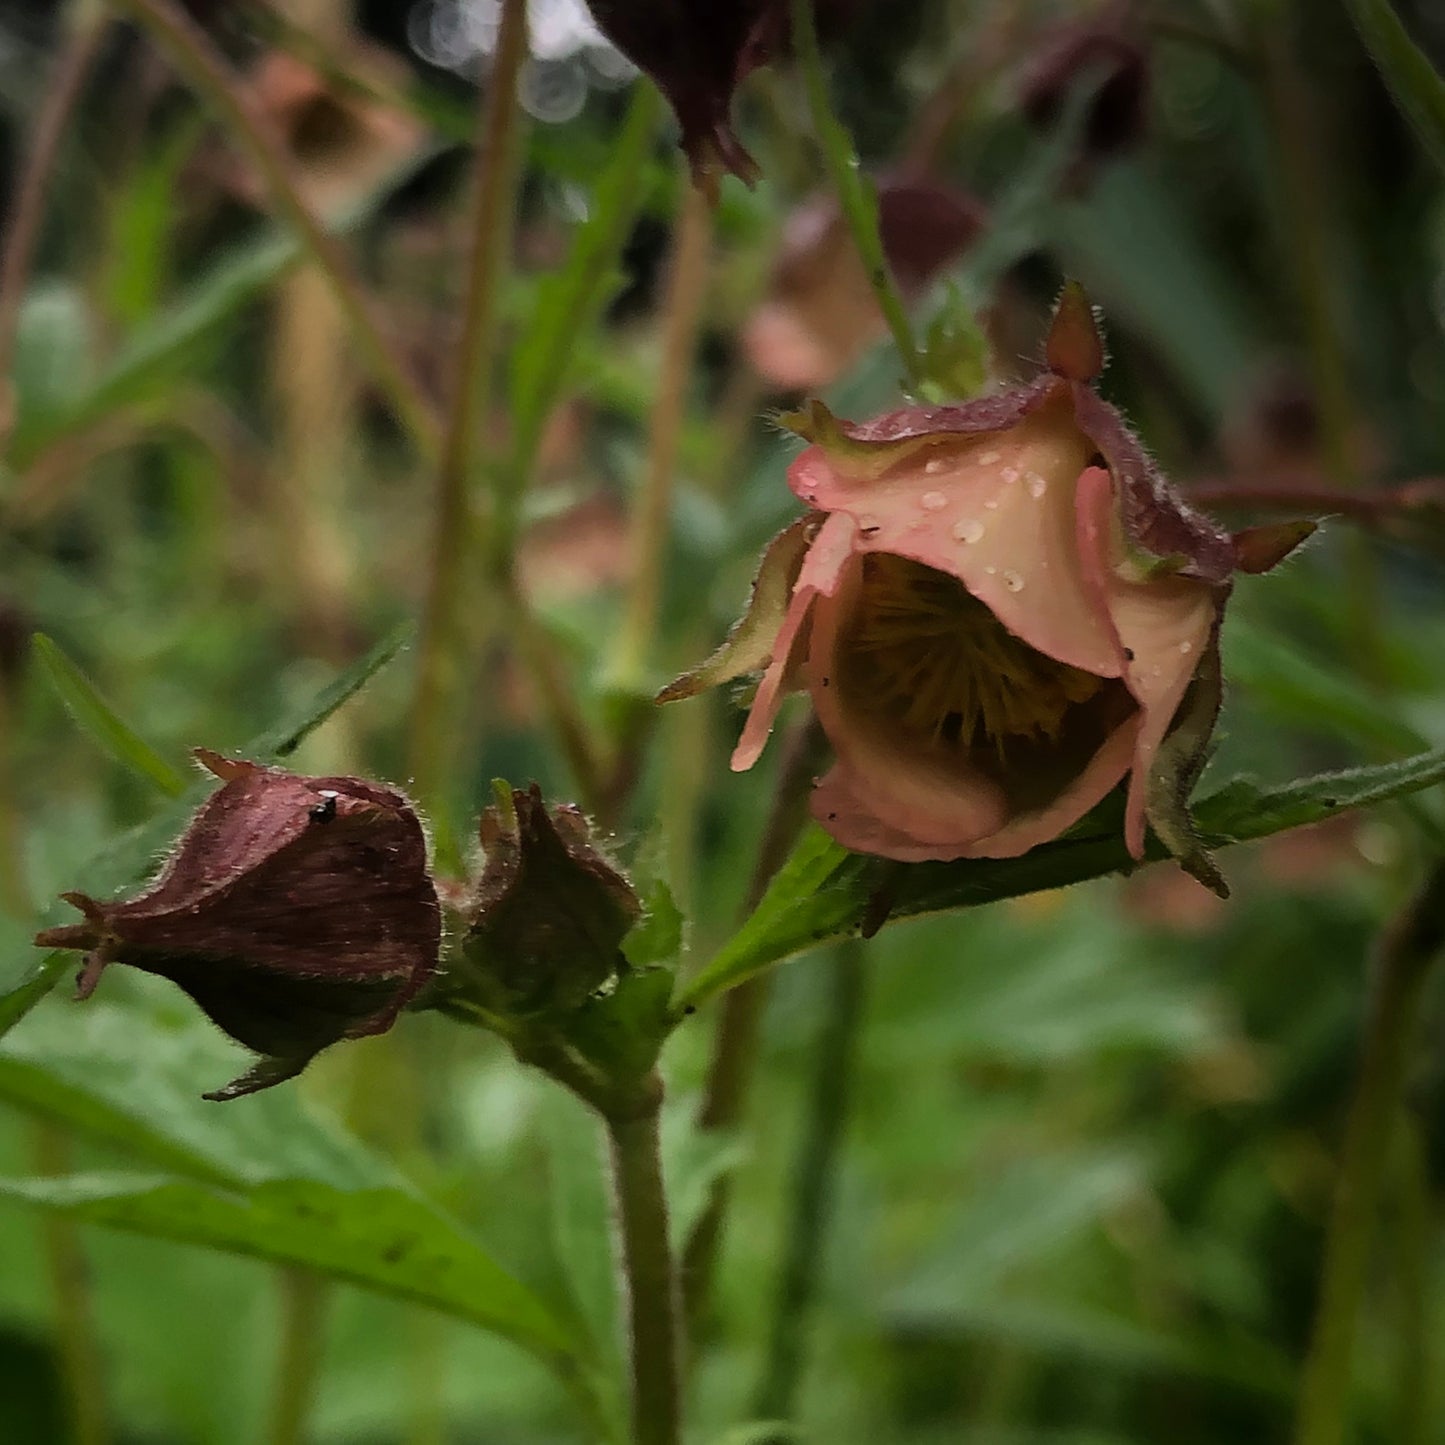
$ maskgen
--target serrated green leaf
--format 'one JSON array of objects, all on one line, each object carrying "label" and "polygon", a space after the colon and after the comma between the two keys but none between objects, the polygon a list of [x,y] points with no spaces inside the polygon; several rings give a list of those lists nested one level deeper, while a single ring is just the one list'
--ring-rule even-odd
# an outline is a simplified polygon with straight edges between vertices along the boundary
[{"label": "serrated green leaf", "polygon": [[201,1245],[234,1254],[303,1267],[395,1297],[415,1301],[497,1333],[555,1365],[571,1356],[576,1343],[566,1328],[531,1290],[509,1275],[437,1208],[397,1188],[343,1191],[310,1179],[275,1180],[246,1190],[230,1190],[193,1180],[132,1174],[95,1174],[65,1178],[0,1180],[0,1195],[83,1220],[146,1236]]},{"label": "serrated green leaf", "polygon": [[[849,854],[814,826],[808,829],[754,913],[677,998],[674,1012],[693,1008],[788,957],[812,946],[854,934],[862,923],[879,888],[885,888],[890,919],[965,908],[1132,870],[1135,865],[1116,829],[1093,833],[1086,822],[1078,831],[1017,858],[897,865]],[[1402,797],[1445,780],[1445,747],[1389,763],[1309,778],[1269,790],[1247,780],[1236,780],[1194,807],[1195,822],[1208,847],[1225,847],[1319,821],[1342,812]],[[1162,844],[1150,837],[1145,859],[1157,862],[1166,856]]]},{"label": "serrated green leaf", "polygon": [[378,643],[363,657],[322,688],[306,703],[297,708],[282,722],[271,727],[254,739],[242,752],[250,758],[265,757],[283,759],[294,753],[300,744],[358,692],[409,643],[415,629],[410,622],[396,628]]},{"label": "serrated green leaf", "polygon": [[170,797],[179,797],[186,789],[186,779],[129,727],[84,675],[51,638],[37,633],[33,640],[33,654],[54,690],[74,720],[108,755]]},{"label": "serrated green leaf", "polygon": [[1389,0],[1345,0],[1347,10],[1394,100],[1437,167],[1445,172],[1445,83],[1423,50],[1412,40]]},{"label": "serrated green leaf", "polygon": [[643,901],[644,909],[643,915],[622,940],[621,951],[631,966],[640,969],[667,962],[676,957],[681,948],[684,925],[684,919],[667,884],[658,878],[649,888]]}]

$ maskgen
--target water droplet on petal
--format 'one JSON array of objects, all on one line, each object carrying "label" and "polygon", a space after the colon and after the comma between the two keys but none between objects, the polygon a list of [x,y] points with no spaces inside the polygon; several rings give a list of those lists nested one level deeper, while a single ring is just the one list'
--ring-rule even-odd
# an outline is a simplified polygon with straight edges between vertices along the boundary
[{"label": "water droplet on petal", "polygon": [[1040,499],[1044,496],[1047,489],[1047,480],[1040,474],[1036,472],[1031,472],[1027,474],[1026,484],[1029,495],[1036,500]]},{"label": "water droplet on petal", "polygon": [[1018,479],[1020,474],[1018,469],[1013,467],[1006,467],[1001,470],[1000,475],[1003,482],[1007,484],[1014,484]]},{"label": "water droplet on petal", "polygon": [[1005,570],[1002,579],[1006,588],[1010,591],[1016,593],[1024,589],[1025,580],[1018,572],[1011,570]]},{"label": "water droplet on petal", "polygon": [[937,457],[926,461],[924,470],[927,474],[935,475],[945,470],[948,465],[947,458]]},{"label": "water droplet on petal", "polygon": [[985,574],[991,576],[996,574],[998,569],[994,566],[991,565],[984,568]]},{"label": "water droplet on petal", "polygon": [[920,504],[926,511],[938,511],[947,505],[947,499],[944,493],[937,491],[931,491],[923,494],[920,500]]},{"label": "water droplet on petal", "polygon": [[992,465],[1000,461],[1001,453],[996,450],[988,450],[979,454],[976,460],[978,465],[987,466]]},{"label": "water droplet on petal", "polygon": [[985,529],[982,523],[975,519],[961,519],[952,526],[952,535],[955,540],[970,544],[976,543],[983,537]]},{"label": "water droplet on petal", "polygon": [[1190,641],[1184,641],[1179,644],[1179,652],[1184,655],[1191,653],[1193,649],[1193,643]]},{"label": "water droplet on petal", "polygon": [[984,502],[985,509],[996,510],[999,504],[997,499],[991,498]]},{"label": "water droplet on petal", "polygon": [[871,537],[880,530],[880,524],[877,518],[871,515],[865,514],[857,518],[860,533],[866,537]]}]

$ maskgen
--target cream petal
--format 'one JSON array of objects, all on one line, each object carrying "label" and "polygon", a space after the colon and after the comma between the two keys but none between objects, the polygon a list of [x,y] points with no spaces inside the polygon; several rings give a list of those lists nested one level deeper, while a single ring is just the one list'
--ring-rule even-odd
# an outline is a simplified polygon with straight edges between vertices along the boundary
[{"label": "cream petal", "polygon": [[804,624],[818,597],[832,595],[854,550],[854,525],[850,517],[839,514],[828,517],[812,542],[797,577],[789,606],[740,738],[729,764],[734,771],[746,771],[757,761],[771,733],[795,651]]},{"label": "cream petal", "polygon": [[1051,404],[1004,430],[965,439],[949,437],[914,454],[880,477],[852,481],[831,465],[823,449],[812,447],[795,461],[789,481],[798,495],[824,511],[852,516],[858,527],[858,549],[894,553],[955,576],[1016,636],[1048,656],[1101,677],[1119,677],[1123,664],[1109,621],[1079,565],[1074,486],[1092,447],[1060,404]]},{"label": "cream petal", "polygon": [[1173,575],[1133,582],[1120,577],[1115,565],[1122,545],[1116,523],[1113,483],[1107,470],[1088,467],[1079,479],[1077,498],[1078,550],[1088,582],[1107,613],[1124,666],[1123,680],[1140,707],[1140,723],[1134,749],[1125,824],[1125,840],[1134,858],[1143,855],[1148,776],[1156,754],[1206,650],[1222,599],[1219,588],[1209,582]]}]

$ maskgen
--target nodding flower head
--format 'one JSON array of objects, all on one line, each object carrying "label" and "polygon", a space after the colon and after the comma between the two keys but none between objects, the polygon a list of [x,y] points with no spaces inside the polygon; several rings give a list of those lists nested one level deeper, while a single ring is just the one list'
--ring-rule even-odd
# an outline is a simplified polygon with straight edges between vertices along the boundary
[{"label": "nodding flower head", "polygon": [[125,964],[173,980],[225,1032],[263,1057],[252,1071],[206,1098],[231,1099],[294,1077],[320,1049],[339,1040],[384,1032],[437,969],[441,913],[429,873],[423,829],[407,798],[389,787],[352,777],[307,777],[198,750],[200,762],[224,781],[195,814],[158,879],[134,898],[103,903],[77,891],[63,896],[83,913],[84,921],[44,931],[35,938],[39,946],[85,950],[77,995],[89,997],[109,964]]},{"label": "nodding flower head", "polygon": [[1073,286],[1063,296],[1047,343],[1048,370],[1032,383],[957,405],[907,408],[858,425],[840,422],[818,403],[788,422],[812,443],[790,467],[788,484],[809,510],[767,550],[748,614],[713,658],[663,691],[667,701],[748,671],[764,669],[732,765],[746,770],[759,758],[786,690],[806,688],[836,759],[812,795],[812,813],[849,848],[903,861],[1015,856],[1060,835],[1128,776],[1125,839],[1134,858],[1144,854],[1146,822],[1189,870],[1219,890],[1224,884],[1190,827],[1186,805],[1219,707],[1217,632],[1234,571],[1264,571],[1308,534],[1310,523],[1229,535],[1179,501],[1120,417],[1089,385],[1104,365],[1101,343],[1087,299]]}]

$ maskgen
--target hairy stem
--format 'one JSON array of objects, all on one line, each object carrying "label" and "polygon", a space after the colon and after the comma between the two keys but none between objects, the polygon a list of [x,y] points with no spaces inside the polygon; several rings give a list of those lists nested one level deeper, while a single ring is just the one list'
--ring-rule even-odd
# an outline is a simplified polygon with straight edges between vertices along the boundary
[{"label": "hairy stem", "polygon": [[[72,1219],[47,1213],[40,1225],[44,1254],[54,1299],[56,1332],[74,1445],[106,1445],[113,1438],[107,1418],[102,1353],[96,1331],[90,1293],[89,1273],[77,1227]],[[53,1125],[42,1120],[34,1125],[34,1158],[38,1173],[48,1176],[67,1175],[71,1169],[69,1139]]]},{"label": "hairy stem", "polygon": [[486,406],[497,341],[496,292],[512,228],[517,174],[517,79],[527,51],[526,0],[504,0],[495,60],[479,118],[477,156],[462,333],[452,380],[453,389],[437,481],[429,581],[422,617],[409,736],[409,764],[420,799],[436,811],[448,770],[448,739],[461,662],[457,643],[471,513],[471,485],[478,429]]},{"label": "hairy stem", "polygon": [[678,447],[691,378],[707,278],[712,228],[712,206],[703,188],[687,185],[675,225],[670,272],[664,309],[660,371],[650,422],[647,459],[641,490],[635,502],[631,528],[632,581],[622,622],[616,669],[623,683],[634,682],[647,665],[654,642],[661,596],[664,556],[669,530]]},{"label": "hairy stem", "polygon": [[917,347],[905,308],[891,277],[878,224],[876,203],[862,174],[851,138],[832,112],[816,28],[815,0],[790,0],[793,43],[802,72],[813,123],[846,222],[849,227],[877,301],[911,385],[920,386],[925,378],[923,359]]},{"label": "hairy stem", "polygon": [[[724,1133],[736,1127],[742,1116],[756,1061],[758,1035],[771,986],[771,974],[761,974],[727,993],[724,999],[696,1125],[700,1131]],[[821,743],[821,731],[813,720],[798,727],[789,739],[743,914],[751,913],[786,858],[806,818],[806,802]],[[731,1181],[725,1174],[713,1181],[706,1206],[693,1228],[683,1251],[683,1281],[690,1338],[698,1339],[708,1311],[713,1277],[731,1192]]]},{"label": "hairy stem", "polygon": [[428,398],[391,352],[374,317],[362,284],[343,246],[322,225],[302,195],[283,148],[266,114],[261,110],[206,35],[175,0],[109,0],[143,27],[169,56],[186,80],[214,109],[261,176],[279,213],[294,231],[333,289],[364,361],[420,453],[431,460],[440,455],[441,427]]},{"label": "hairy stem", "polygon": [[269,1440],[272,1445],[303,1445],[324,1353],[324,1315],[329,1292],[323,1279],[311,1271],[297,1268],[279,1271],[282,1312],[280,1351],[271,1411]]},{"label": "hairy stem", "polygon": [[1293,1437],[1294,1445],[1342,1445],[1348,1436],[1353,1357],[1359,1311],[1364,1296],[1381,1191],[1393,1135],[1400,1118],[1406,1073],[1414,1043],[1419,1001],[1430,964],[1445,943],[1445,863],[1439,863],[1411,904],[1384,936],[1376,958],[1373,991],[1355,1094],[1350,1108],[1327,1235],[1317,1309],[1299,1395]]},{"label": "hairy stem", "polygon": [[680,1356],[681,1345],[679,1297],[669,1237],[668,1216],[659,1148],[660,1081],[654,1080],[647,1109],[605,1117],[609,1137],[627,1295],[632,1383],[633,1445],[679,1445],[681,1438]]},{"label": "hairy stem", "polygon": [[0,259],[0,384],[7,394],[0,398],[0,441],[9,436],[14,420],[14,397],[9,392],[19,319],[54,167],[73,110],[81,94],[104,29],[104,17],[95,13],[89,0],[72,0],[65,36],[49,77],[27,141],[27,150],[16,188],[7,206],[8,216]]},{"label": "hairy stem", "polygon": [[827,960],[827,1011],[818,1043],[805,1134],[798,1157],[784,1253],[770,1322],[764,1370],[755,1398],[754,1416],[765,1421],[789,1419],[805,1361],[807,1333],[831,1216],[833,1191],[851,1097],[856,1053],[865,1000],[865,949],[857,939],[840,943]]}]

